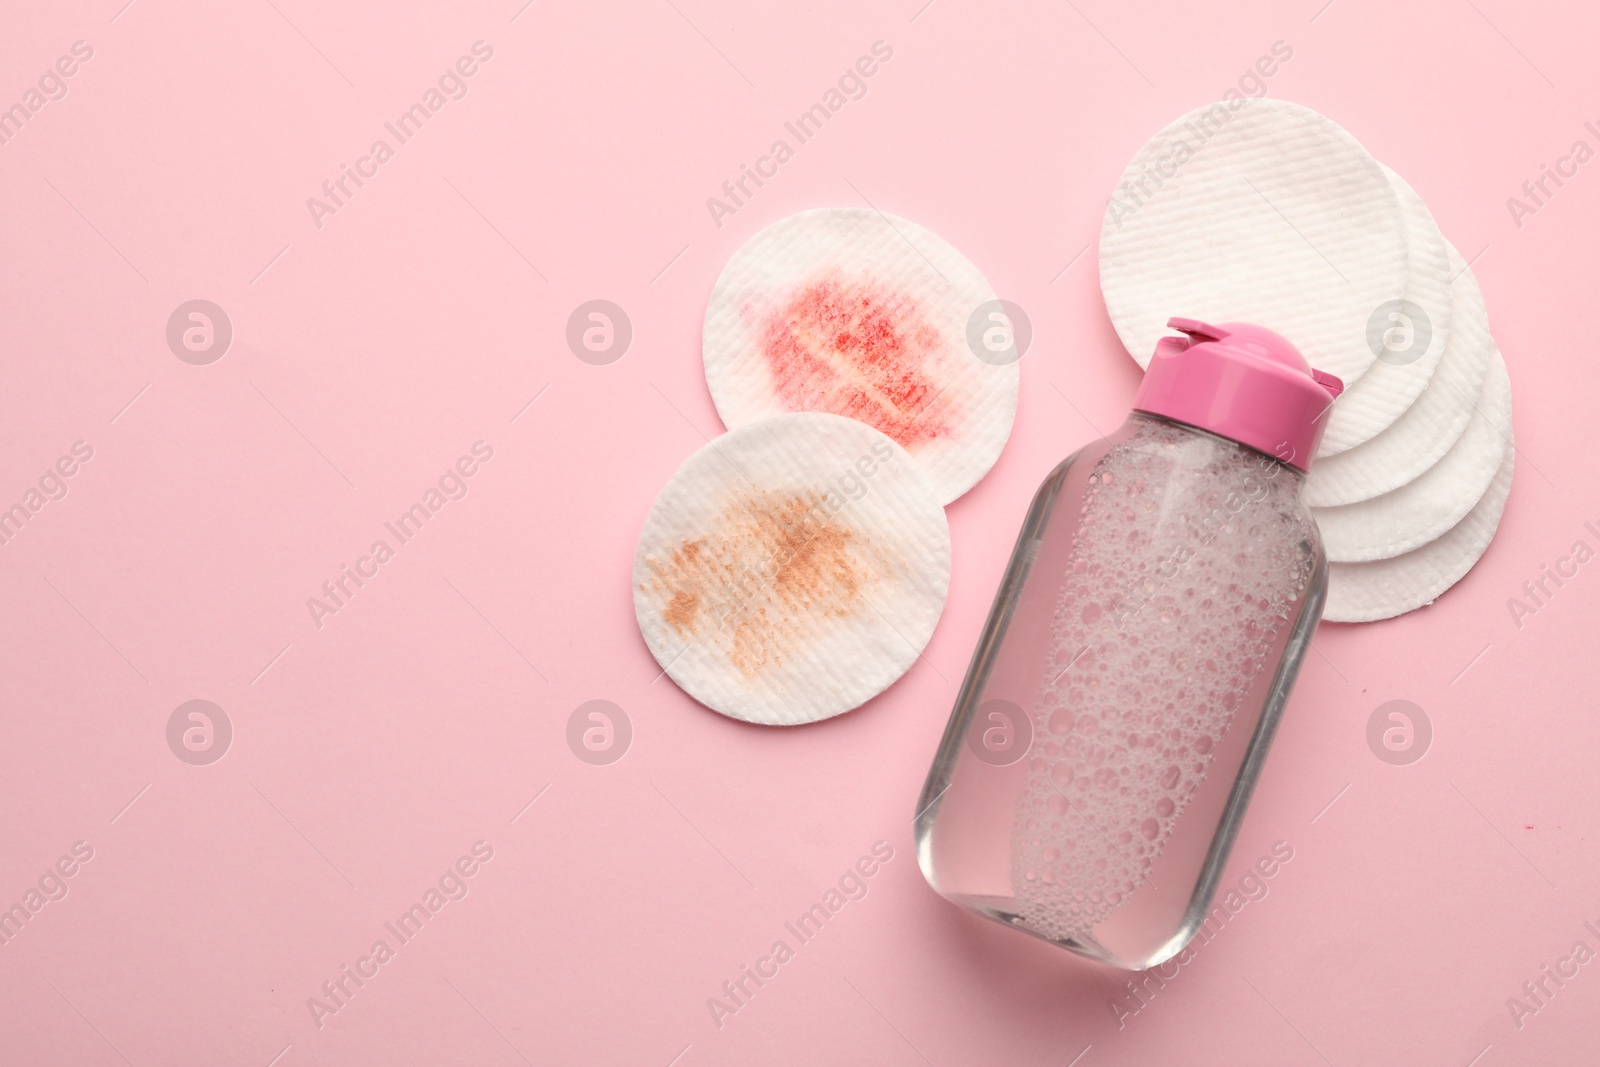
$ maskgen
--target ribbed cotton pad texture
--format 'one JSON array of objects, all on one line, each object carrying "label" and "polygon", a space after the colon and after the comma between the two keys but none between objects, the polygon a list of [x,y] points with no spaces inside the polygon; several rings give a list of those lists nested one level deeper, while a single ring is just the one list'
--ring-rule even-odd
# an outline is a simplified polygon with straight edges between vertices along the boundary
[{"label": "ribbed cotton pad texture", "polygon": [[703,333],[703,355],[709,389],[722,421],[731,429],[785,411],[824,411],[859,419],[895,439],[925,468],[942,504],[955,500],[992,468],[1010,434],[1016,410],[1019,375],[1015,357],[968,342],[974,323],[1005,332],[997,297],[979,271],[949,244],[914,222],[866,209],[815,209],[780,220],[754,236],[731,257],[714,286],[707,308]]},{"label": "ribbed cotton pad texture", "polygon": [[657,497],[640,538],[633,570],[635,612],[645,641],[665,672],[691,696],[719,713],[756,723],[790,725],[825,719],[857,707],[892,684],[915,662],[934,630],[947,596],[951,542],[943,508],[926,474],[900,445],[862,422],[827,413],[793,413],[758,421],[712,440],[688,458]]},{"label": "ribbed cotton pad texture", "polygon": [[1377,358],[1366,338],[1368,319],[1379,305],[1407,297],[1409,264],[1406,225],[1396,192],[1380,166],[1346,130],[1313,110],[1285,101],[1262,99],[1198,108],[1167,126],[1134,155],[1106,210],[1100,241],[1101,283],[1109,315],[1126,348],[1145,367],[1171,316],[1258,323],[1291,339],[1314,367],[1338,375],[1348,388],[1358,380]]},{"label": "ribbed cotton pad texture", "polygon": [[1451,329],[1446,349],[1425,390],[1392,425],[1361,445],[1314,462],[1305,489],[1305,502],[1312,507],[1333,507],[1376,497],[1409,483],[1431,467],[1457,442],[1471,417],[1495,350],[1483,296],[1471,271],[1455,249],[1447,244],[1453,272]]},{"label": "ribbed cotton pad texture", "polygon": [[1404,555],[1371,562],[1330,564],[1329,593],[1322,618],[1331,622],[1367,622],[1393,617],[1428,605],[1462,578],[1485,553],[1497,529],[1510,491],[1515,460],[1515,447],[1508,447],[1490,488],[1465,518],[1442,536]]},{"label": "ribbed cotton pad texture", "polygon": [[1411,551],[1446,533],[1477,504],[1491,483],[1511,442],[1511,387],[1504,361],[1495,353],[1473,416],[1459,439],[1438,462],[1413,481],[1381,496],[1334,508],[1312,508],[1329,561],[1360,562],[1392,557]]},{"label": "ribbed cotton pad texture", "polygon": [[1452,316],[1452,275],[1448,246],[1422,198],[1398,175],[1386,167],[1382,168],[1399,198],[1408,236],[1409,262],[1406,305],[1375,308],[1367,329],[1368,347],[1377,342],[1376,362],[1339,396],[1333,407],[1317,455],[1325,458],[1367,441],[1394,423],[1412,404],[1428,384],[1447,346]]}]

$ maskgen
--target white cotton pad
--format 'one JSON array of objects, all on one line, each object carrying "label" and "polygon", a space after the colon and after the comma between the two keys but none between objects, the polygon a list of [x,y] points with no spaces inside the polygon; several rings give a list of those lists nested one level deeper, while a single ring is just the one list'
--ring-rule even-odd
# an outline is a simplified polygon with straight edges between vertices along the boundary
[{"label": "white cotton pad", "polygon": [[942,611],[949,582],[950,542],[945,513],[926,474],[901,446],[862,422],[826,413],[792,413],[755,422],[712,440],[686,460],[656,499],[640,538],[633,570],[635,612],[646,643],[667,674],[692,697],[722,714],[759,724],[790,725],[825,719],[855,708],[888,687],[916,662]]},{"label": "white cotton pad", "polygon": [[786,411],[824,411],[855,418],[878,429],[906,448],[926,471],[942,504],[958,498],[992,467],[1009,436],[1015,415],[1019,380],[1015,348],[985,346],[1011,325],[980,271],[946,242],[913,222],[866,209],[818,209],[783,218],[751,238],[728,260],[711,293],[703,329],[703,355],[710,394],[725,425],[734,428]]},{"label": "white cotton pad", "polygon": [[1126,348],[1144,368],[1172,316],[1257,323],[1290,338],[1314,367],[1338,375],[1349,388],[1377,358],[1365,339],[1368,320],[1375,307],[1408,294],[1407,230],[1397,195],[1380,166],[1348,132],[1318,113],[1293,103],[1259,98],[1235,109],[1220,103],[1188,113],[1165,128],[1135,154],[1106,210],[1100,242],[1101,285],[1110,317]]},{"label": "white cotton pad", "polygon": [[1456,443],[1438,462],[1413,481],[1381,496],[1334,508],[1311,508],[1320,531],[1328,560],[1338,562],[1359,562],[1385,559],[1407,553],[1439,537],[1467,515],[1486,492],[1500,466],[1511,439],[1511,386],[1503,358],[1495,353],[1472,419]]},{"label": "white cotton pad", "polygon": [[1368,441],[1339,454],[1316,460],[1307,480],[1305,502],[1314,507],[1339,506],[1377,497],[1413,480],[1437,462],[1460,437],[1470,419],[1487,373],[1491,355],[1497,350],[1491,337],[1484,298],[1471,272],[1454,248],[1447,243],[1453,273],[1451,329],[1445,351],[1425,390],[1393,424]]},{"label": "white cotton pad", "polygon": [[1399,199],[1410,249],[1406,304],[1380,306],[1369,318],[1367,333],[1369,347],[1376,345],[1376,362],[1339,396],[1332,410],[1317,455],[1323,457],[1336,454],[1368,440],[1392,424],[1416,400],[1430,380],[1447,345],[1453,303],[1451,293],[1452,270],[1446,243],[1429,210],[1415,191],[1393,171],[1383,168]]},{"label": "white cotton pad", "polygon": [[1329,564],[1329,592],[1322,619],[1332,622],[1367,622],[1393,617],[1431,603],[1463,577],[1484,554],[1498,527],[1511,487],[1515,456],[1515,447],[1508,447],[1489,489],[1463,520],[1437,539],[1401,556],[1369,562]]}]

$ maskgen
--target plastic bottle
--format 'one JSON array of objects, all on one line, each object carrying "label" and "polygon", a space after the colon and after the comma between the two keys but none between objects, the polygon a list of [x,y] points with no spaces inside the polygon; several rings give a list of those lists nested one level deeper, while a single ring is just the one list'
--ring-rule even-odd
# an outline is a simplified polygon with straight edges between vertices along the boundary
[{"label": "plastic bottle", "polygon": [[1150,968],[1179,953],[1204,921],[1222,869],[1325,599],[1327,567],[1316,526],[1299,493],[1341,381],[1312,368],[1289,341],[1259,326],[1172,320],[1168,324],[1185,335],[1160,341],[1127,421],[1117,432],[1067,458],[1045,480],[1033,500],[918,804],[916,835],[920,867],[933,889],[958,904],[1079,953],[1128,969]]}]

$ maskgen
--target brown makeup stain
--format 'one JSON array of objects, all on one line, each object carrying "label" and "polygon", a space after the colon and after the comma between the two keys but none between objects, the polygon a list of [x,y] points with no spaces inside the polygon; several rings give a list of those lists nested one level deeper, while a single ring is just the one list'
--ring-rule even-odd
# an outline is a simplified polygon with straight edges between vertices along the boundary
[{"label": "brown makeup stain", "polygon": [[[681,636],[688,636],[696,632],[698,616],[702,601],[702,594],[693,587],[676,588],[663,609],[663,618]],[[690,573],[695,569],[705,543],[704,539],[693,541],[685,541],[672,551],[670,566],[679,573]],[[659,575],[662,570],[653,558],[649,562],[652,569]]]},{"label": "brown makeup stain", "polygon": [[696,619],[701,603],[701,595],[697,592],[685,589],[679,589],[673,595],[663,613],[665,620],[682,636],[694,632]]},{"label": "brown makeup stain", "polygon": [[681,540],[664,558],[646,557],[652,578],[640,588],[656,597],[663,621],[683,638],[713,642],[748,681],[806,644],[829,619],[851,616],[865,606],[860,590],[875,577],[866,565],[858,536],[824,508],[822,494],[751,492],[729,504],[701,537]]}]

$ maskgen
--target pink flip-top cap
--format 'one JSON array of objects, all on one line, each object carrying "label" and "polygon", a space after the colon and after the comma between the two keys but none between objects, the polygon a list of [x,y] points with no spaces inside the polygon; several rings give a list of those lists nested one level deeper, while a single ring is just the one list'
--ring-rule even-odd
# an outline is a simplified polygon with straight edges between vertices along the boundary
[{"label": "pink flip-top cap", "polygon": [[1171,318],[1167,326],[1187,336],[1160,339],[1134,402],[1134,409],[1181,422],[1239,442],[1304,471],[1309,470],[1335,399],[1345,388],[1338,377],[1314,369],[1290,342],[1273,331],[1249,323],[1225,323],[1215,326],[1189,319]]}]

